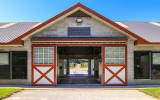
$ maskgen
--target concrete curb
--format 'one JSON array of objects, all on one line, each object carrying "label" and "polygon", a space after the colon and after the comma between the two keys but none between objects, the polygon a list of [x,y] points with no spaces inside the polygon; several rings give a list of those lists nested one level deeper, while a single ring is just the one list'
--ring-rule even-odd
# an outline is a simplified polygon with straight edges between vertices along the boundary
[{"label": "concrete curb", "polygon": [[107,86],[95,85],[81,84],[75,84],[77,85],[73,84],[75,85],[71,84],[62,84],[64,85],[50,86],[35,86],[21,85],[0,85],[0,88],[16,88],[31,89],[36,89],[34,90],[39,89],[72,89],[70,88],[74,89],[78,88],[79,89],[89,89],[87,88],[94,89],[113,89],[111,90],[116,89],[135,89],[150,88],[160,88],[160,85],[141,85],[127,86]]}]

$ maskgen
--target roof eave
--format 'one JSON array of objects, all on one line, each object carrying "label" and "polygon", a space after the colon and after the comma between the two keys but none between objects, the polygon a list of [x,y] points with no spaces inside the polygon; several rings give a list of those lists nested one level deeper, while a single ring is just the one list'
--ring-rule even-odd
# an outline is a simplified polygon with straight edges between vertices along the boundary
[{"label": "roof eave", "polygon": [[50,19],[45,22],[44,22],[36,27],[30,30],[21,36],[20,36],[22,40],[25,40],[26,39],[33,34],[34,34],[42,30],[43,28],[44,26],[44,28],[49,27],[49,25],[53,24],[54,21],[56,21],[56,22],[62,19],[63,18],[64,18],[69,15],[75,11],[80,10],[88,12],[93,16],[95,16],[101,20],[102,20],[111,25],[112,26],[113,26],[118,29],[126,33],[127,33],[127,35],[131,36],[134,40],[141,39],[139,40],[148,42],[142,38],[141,37],[137,35],[125,28],[121,26],[107,18],[101,15],[89,8],[85,6],[80,3],[77,4],[61,13]]},{"label": "roof eave", "polygon": [[103,22],[108,23],[108,25],[112,26],[120,30],[120,31],[124,31],[122,32],[127,34],[126,35],[131,37],[135,42],[135,45],[142,44],[146,44],[151,43],[141,37],[137,35],[129,30],[121,26],[107,18],[103,16],[89,8],[85,6],[80,3],[77,4],[61,13],[50,19],[35,27],[30,30],[17,38],[7,44],[11,43],[12,44],[19,44],[24,45],[24,40],[25,40],[31,36],[44,29],[45,28],[49,27],[52,23],[53,25],[53,21],[55,23],[69,15],[74,12],[80,9],[90,13],[93,16],[99,19],[100,20],[105,21]]}]

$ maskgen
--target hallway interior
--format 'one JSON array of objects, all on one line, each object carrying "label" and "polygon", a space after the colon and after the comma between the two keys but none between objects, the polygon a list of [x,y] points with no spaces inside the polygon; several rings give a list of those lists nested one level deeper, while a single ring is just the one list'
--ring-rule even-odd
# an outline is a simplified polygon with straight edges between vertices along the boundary
[{"label": "hallway interior", "polygon": [[59,80],[58,84],[102,84],[96,79],[98,78],[95,78],[92,76],[85,74],[71,74],[67,76],[65,76],[62,78],[60,78],[60,82]]}]

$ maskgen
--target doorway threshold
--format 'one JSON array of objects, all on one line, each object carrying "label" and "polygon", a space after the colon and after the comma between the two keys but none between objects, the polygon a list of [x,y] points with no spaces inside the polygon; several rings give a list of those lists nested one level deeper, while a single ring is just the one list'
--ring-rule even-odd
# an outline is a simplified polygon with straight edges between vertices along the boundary
[{"label": "doorway threshold", "polygon": [[58,88],[102,88],[104,86],[101,84],[59,84],[54,87]]}]

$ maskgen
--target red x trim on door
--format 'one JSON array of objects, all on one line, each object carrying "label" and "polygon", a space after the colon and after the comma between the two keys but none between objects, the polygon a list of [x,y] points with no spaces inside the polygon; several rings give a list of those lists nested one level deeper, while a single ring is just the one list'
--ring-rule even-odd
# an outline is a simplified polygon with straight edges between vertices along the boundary
[{"label": "red x trim on door", "polygon": [[52,45],[33,45],[32,48],[32,85],[47,86],[52,86],[56,85],[56,46]]},{"label": "red x trim on door", "polygon": [[[127,49],[126,45],[107,45],[103,46],[103,85],[110,86],[120,86],[127,85]],[[110,54],[111,53],[106,54],[104,54],[108,52],[105,52],[105,48],[107,47],[124,47],[125,49],[125,57],[124,64],[113,64],[107,63],[106,64],[107,60],[111,60],[109,59],[104,59],[108,57],[105,56]],[[115,59],[119,59],[117,58],[115,58]],[[114,61],[114,57],[113,59]]]}]

